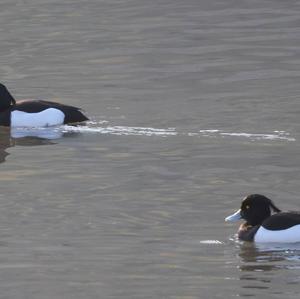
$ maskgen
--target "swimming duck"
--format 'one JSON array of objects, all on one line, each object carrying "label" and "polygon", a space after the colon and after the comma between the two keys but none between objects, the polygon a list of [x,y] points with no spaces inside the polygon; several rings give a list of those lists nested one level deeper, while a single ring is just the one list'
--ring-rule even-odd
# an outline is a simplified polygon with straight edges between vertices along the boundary
[{"label": "swimming duck", "polygon": [[49,101],[39,100],[26,100],[16,101],[4,85],[0,83],[0,126],[21,127],[44,127],[65,124],[82,122],[89,119],[80,111],[81,109],[76,107]]},{"label": "swimming duck", "polygon": [[[287,243],[291,243],[300,242],[300,212],[283,212],[277,207],[274,204],[270,199],[263,195],[257,194],[251,194],[243,199],[240,209],[233,214],[224,219],[227,221],[237,221],[243,218],[246,222],[239,227],[238,234],[238,238],[245,241]],[[271,215],[271,210],[275,213]]]}]

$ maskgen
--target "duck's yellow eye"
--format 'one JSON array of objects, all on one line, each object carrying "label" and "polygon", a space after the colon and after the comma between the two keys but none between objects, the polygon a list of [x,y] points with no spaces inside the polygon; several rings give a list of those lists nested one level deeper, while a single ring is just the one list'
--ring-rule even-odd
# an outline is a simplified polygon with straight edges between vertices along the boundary
[{"label": "duck's yellow eye", "polygon": [[248,205],[246,205],[245,208],[248,209],[251,207]]}]

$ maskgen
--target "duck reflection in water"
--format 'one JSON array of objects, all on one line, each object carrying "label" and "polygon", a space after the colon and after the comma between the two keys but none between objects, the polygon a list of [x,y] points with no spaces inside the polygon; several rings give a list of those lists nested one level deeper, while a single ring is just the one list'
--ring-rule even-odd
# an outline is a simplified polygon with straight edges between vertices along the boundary
[{"label": "duck reflection in water", "polygon": [[270,289],[274,288],[274,277],[285,276],[285,284],[295,283],[295,277],[292,270],[299,269],[300,253],[300,244],[286,244],[287,246],[283,244],[272,244],[272,246],[264,244],[259,244],[247,242],[238,243],[239,249],[239,254],[240,260],[238,268],[240,271],[239,279],[242,283],[242,288],[238,295],[242,297],[255,296],[264,289]]},{"label": "duck reflection in water", "polygon": [[239,255],[241,259],[241,263],[239,267],[240,271],[248,271],[252,272],[263,271],[270,271],[275,270],[278,266],[278,262],[285,261],[284,251],[277,251],[276,248],[265,248],[254,243],[246,242],[240,245],[240,250]]},{"label": "duck reflection in water", "polygon": [[16,146],[35,146],[56,144],[55,140],[63,137],[77,135],[80,133],[70,132],[63,132],[55,128],[14,128],[0,127],[0,163],[5,162],[6,158],[9,154],[7,151],[8,148]]}]

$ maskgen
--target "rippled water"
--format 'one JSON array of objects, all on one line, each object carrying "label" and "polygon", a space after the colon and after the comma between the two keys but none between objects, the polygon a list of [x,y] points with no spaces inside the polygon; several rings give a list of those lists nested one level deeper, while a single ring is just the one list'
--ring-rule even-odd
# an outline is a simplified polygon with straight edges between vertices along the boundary
[{"label": "rippled water", "polygon": [[84,125],[26,129],[0,129],[0,270],[0,298],[210,298],[256,297],[261,298],[298,298],[300,277],[300,246],[287,244],[262,246],[238,242],[234,236],[238,225],[224,224],[224,218],[239,206],[241,198],[250,193],[261,193],[271,197],[281,209],[299,209],[299,79],[300,75],[299,34],[300,5],[298,1],[188,1],[48,0],[3,0],[0,12],[0,62],[1,80],[18,99],[29,98],[55,100],[82,107],[92,120]]}]

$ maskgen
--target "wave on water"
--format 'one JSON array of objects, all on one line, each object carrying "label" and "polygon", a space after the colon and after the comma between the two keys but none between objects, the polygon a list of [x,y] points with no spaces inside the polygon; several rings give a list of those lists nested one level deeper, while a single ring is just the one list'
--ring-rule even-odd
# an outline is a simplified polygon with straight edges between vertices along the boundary
[{"label": "wave on water", "polygon": [[237,137],[246,138],[254,141],[257,140],[277,140],[292,141],[296,141],[296,139],[295,138],[290,136],[290,133],[283,131],[274,131],[271,133],[256,133],[236,132],[225,132],[221,130],[200,130],[199,132],[202,136],[213,137]]},{"label": "wave on water", "polygon": [[169,137],[178,136],[199,137],[226,138],[240,138],[247,139],[251,141],[267,140],[270,141],[296,141],[296,139],[287,132],[283,131],[275,131],[268,133],[259,133],[237,132],[228,132],[217,129],[208,129],[191,132],[180,131],[175,128],[164,128],[142,127],[120,126],[111,126],[105,121],[101,122],[89,122],[85,125],[74,126],[66,125],[54,127],[38,128],[11,128],[11,135],[13,138],[32,137],[36,137],[48,139],[56,139],[61,138],[64,134],[73,133],[98,134],[103,134],[125,136],[148,136]]},{"label": "wave on water", "polygon": [[213,245],[219,245],[224,244],[224,242],[217,240],[202,240],[201,239],[200,244]]},{"label": "wave on water", "polygon": [[67,125],[63,127],[63,132],[73,132],[92,133],[109,134],[113,135],[146,136],[162,136],[160,137],[174,136],[178,134],[174,128],[161,129],[157,128],[145,127],[138,127],[116,126],[106,126],[101,127],[97,126],[98,127],[90,126],[71,126]]}]

